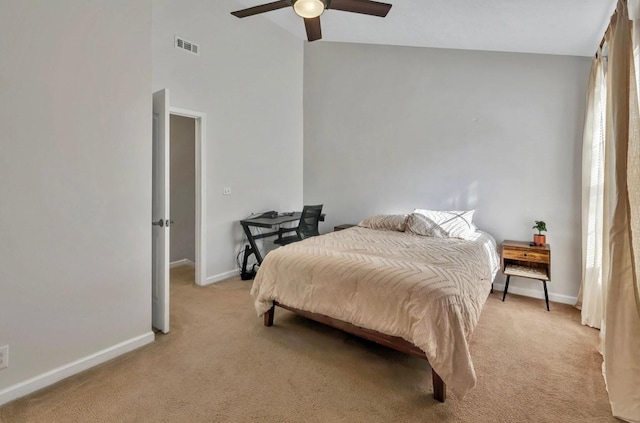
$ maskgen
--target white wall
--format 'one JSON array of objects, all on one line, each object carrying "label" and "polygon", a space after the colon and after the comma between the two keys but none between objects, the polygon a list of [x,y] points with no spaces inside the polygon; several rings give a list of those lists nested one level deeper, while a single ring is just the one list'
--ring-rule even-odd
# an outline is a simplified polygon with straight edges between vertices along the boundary
[{"label": "white wall", "polygon": [[[304,203],[324,203],[329,225],[357,222],[366,216],[378,213],[410,212],[414,207],[438,209],[477,209],[476,224],[494,235],[499,242],[505,239],[532,239],[534,220],[546,220],[549,230],[547,238],[552,250],[552,281],[549,285],[552,299],[569,302],[577,295],[580,279],[580,175],[582,125],[590,60],[586,58],[463,51],[333,43],[311,43],[305,49],[304,116],[305,120],[304,169]],[[539,282],[513,277],[510,291],[540,296],[544,293]],[[504,278],[500,275],[495,282],[502,283]]]},{"label": "white wall", "polygon": [[[294,210],[302,207],[303,143],[303,43],[292,35],[259,16],[243,19],[232,16],[230,12],[245,7],[234,1],[168,0],[153,0],[153,91],[168,87],[172,106],[207,113],[207,137],[205,141],[206,195],[206,273],[209,281],[215,281],[236,270],[235,257],[243,235],[238,221],[253,212],[268,210]],[[201,56],[195,56],[173,47],[175,34],[201,45]],[[231,196],[222,196],[223,187],[232,187]]]},{"label": "white wall", "polygon": [[172,222],[170,228],[170,261],[173,262],[185,259],[195,262],[195,162],[195,119],[171,114],[170,121],[170,212]]},{"label": "white wall", "polygon": [[29,1],[0,1],[0,187],[0,345],[10,345],[9,369],[0,370],[0,403],[153,339],[151,328],[151,63],[150,41],[151,3],[147,0],[37,0]]}]

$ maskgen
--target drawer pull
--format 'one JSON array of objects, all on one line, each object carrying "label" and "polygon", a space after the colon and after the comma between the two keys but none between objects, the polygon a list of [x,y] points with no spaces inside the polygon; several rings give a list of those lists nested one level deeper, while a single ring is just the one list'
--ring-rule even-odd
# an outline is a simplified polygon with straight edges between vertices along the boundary
[{"label": "drawer pull", "polygon": [[523,253],[523,256],[526,257],[527,257],[527,253]]}]

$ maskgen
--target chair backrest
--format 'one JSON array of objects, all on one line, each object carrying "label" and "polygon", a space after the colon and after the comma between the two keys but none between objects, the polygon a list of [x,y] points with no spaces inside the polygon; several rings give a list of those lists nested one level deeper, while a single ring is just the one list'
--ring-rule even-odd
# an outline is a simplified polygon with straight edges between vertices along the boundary
[{"label": "chair backrest", "polygon": [[298,236],[303,239],[313,236],[319,235],[318,225],[322,210],[323,206],[322,204],[320,205],[305,205],[302,210],[301,217],[297,230]]}]

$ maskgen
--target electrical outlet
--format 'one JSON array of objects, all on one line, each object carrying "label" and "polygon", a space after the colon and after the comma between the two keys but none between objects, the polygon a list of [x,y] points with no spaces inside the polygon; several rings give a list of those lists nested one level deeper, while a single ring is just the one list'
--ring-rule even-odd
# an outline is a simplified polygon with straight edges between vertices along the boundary
[{"label": "electrical outlet", "polygon": [[231,187],[224,187],[223,190],[223,195],[230,195],[231,193]]},{"label": "electrical outlet", "polygon": [[6,345],[2,347],[0,347],[0,369],[3,369],[8,367],[9,363],[9,347],[10,346]]}]

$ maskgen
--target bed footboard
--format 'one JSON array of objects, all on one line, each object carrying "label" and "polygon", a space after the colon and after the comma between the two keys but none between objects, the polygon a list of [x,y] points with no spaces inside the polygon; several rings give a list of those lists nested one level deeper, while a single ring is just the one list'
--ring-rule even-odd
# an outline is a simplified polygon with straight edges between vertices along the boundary
[{"label": "bed footboard", "polygon": [[[302,310],[280,304],[274,301],[274,305],[264,314],[264,326],[269,327],[273,325],[276,305],[304,317],[335,328],[351,334],[410,355],[427,360],[424,352],[411,343],[401,338],[383,334],[379,332],[356,326],[346,322],[323,315]],[[435,399],[441,402],[445,402],[446,398],[446,386],[444,382],[436,372],[432,368],[433,394]]]}]

